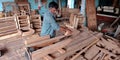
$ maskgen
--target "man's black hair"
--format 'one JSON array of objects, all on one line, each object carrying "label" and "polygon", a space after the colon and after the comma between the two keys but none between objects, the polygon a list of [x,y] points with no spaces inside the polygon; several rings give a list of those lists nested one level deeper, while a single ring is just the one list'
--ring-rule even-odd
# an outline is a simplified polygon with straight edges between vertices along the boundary
[{"label": "man's black hair", "polygon": [[53,8],[58,9],[58,4],[57,3],[53,1],[54,2],[50,2],[49,4],[49,8]]}]

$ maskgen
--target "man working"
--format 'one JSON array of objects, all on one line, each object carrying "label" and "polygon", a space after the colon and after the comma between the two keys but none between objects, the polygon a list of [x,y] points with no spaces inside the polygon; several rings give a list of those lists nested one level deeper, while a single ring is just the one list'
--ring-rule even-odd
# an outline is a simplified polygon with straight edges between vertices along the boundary
[{"label": "man working", "polygon": [[55,16],[53,15],[55,15],[58,8],[58,4],[54,2],[50,2],[52,3],[49,3],[49,10],[46,12],[45,13],[43,16],[43,22],[42,29],[40,35],[40,36],[44,36],[48,35],[52,38],[55,37],[55,32],[56,30],[65,31],[66,33],[66,31],[70,33],[70,30],[64,27],[60,27],[56,22],[55,20]]}]

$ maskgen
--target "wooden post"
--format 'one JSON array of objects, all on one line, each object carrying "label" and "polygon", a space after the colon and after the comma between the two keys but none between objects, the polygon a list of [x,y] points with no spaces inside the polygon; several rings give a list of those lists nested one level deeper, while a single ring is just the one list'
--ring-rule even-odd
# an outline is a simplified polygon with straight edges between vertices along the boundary
[{"label": "wooden post", "polygon": [[96,14],[95,4],[95,0],[86,0],[86,6],[87,18],[87,22],[88,28],[92,30],[96,30],[97,29],[97,25]]}]

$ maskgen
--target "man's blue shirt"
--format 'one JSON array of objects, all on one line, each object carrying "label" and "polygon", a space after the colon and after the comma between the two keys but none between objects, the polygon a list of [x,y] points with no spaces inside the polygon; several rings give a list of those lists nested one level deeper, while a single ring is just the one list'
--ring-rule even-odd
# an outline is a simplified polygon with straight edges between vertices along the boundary
[{"label": "man's blue shirt", "polygon": [[59,30],[59,26],[55,20],[54,15],[49,11],[45,12],[45,14],[43,16],[43,21],[42,28],[40,36],[41,34],[41,36],[50,35],[50,37],[55,37],[55,30]]}]

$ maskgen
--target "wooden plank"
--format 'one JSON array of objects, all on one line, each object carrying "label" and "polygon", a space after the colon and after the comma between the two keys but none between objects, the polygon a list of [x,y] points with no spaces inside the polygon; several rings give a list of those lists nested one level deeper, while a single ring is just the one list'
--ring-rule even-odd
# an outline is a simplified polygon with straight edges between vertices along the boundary
[{"label": "wooden plank", "polygon": [[[97,37],[98,38],[99,38],[103,35],[100,33],[96,35],[91,37],[91,38],[87,39],[83,39],[83,41],[82,42],[75,45],[73,45],[65,49],[68,51],[75,49],[79,47],[80,47],[81,44],[84,44],[85,46],[89,44],[91,42],[92,42],[92,38],[93,40]],[[91,40],[91,41],[90,41],[90,40]]]},{"label": "wooden plank", "polygon": [[[75,36],[75,38],[73,38],[75,41],[72,42],[73,42],[66,46],[65,48],[70,47],[77,44],[80,43],[86,39],[88,38],[91,38],[93,35],[92,34],[89,34],[89,32],[81,32],[81,33]],[[82,36],[80,37],[80,36]],[[82,37],[82,38],[81,38]]]},{"label": "wooden plank", "polygon": [[1,20],[0,18],[0,23],[7,22],[14,22],[14,19],[8,19],[4,18]]},{"label": "wooden plank", "polygon": [[[46,55],[54,52],[61,48],[62,48],[74,40],[68,39],[57,43],[43,48],[36,51],[32,52],[32,57],[36,58],[40,57],[44,57]],[[58,46],[59,46],[59,47],[58,48]]]},{"label": "wooden plank", "polygon": [[8,30],[9,29],[1,31],[0,30],[0,34],[3,34],[9,32],[17,31],[18,30],[14,27],[15,28],[12,28]]},{"label": "wooden plank", "polygon": [[74,28],[77,29],[78,27],[79,21],[80,21],[78,16],[77,16],[74,24]]},{"label": "wooden plank", "polygon": [[9,22],[5,21],[7,22],[0,23],[0,27],[8,26],[13,25],[15,25],[15,22]]},{"label": "wooden plank", "polygon": [[0,34],[0,36],[3,36],[16,33],[19,31],[15,30],[11,30],[13,31],[9,31],[5,33]]},{"label": "wooden plank", "polygon": [[[94,37],[92,38],[86,39],[86,40],[80,43],[75,45],[68,48],[64,48],[66,49],[66,53],[61,55],[62,56],[60,56],[54,59],[57,60],[63,60],[67,57],[73,55],[75,53],[77,53],[75,52],[81,50],[96,40],[96,38]],[[100,35],[98,34],[100,36],[102,35],[100,33]],[[99,37],[99,38],[100,38],[100,37]]]},{"label": "wooden plank", "polygon": [[102,48],[97,48],[100,50],[104,53],[110,56],[112,56],[116,58],[118,56],[110,52],[109,51]]},{"label": "wooden plank", "polygon": [[28,20],[19,20],[19,24],[28,24]]},{"label": "wooden plank", "polygon": [[111,27],[120,20],[120,16],[116,18],[116,20],[109,26]]},{"label": "wooden plank", "polygon": [[17,20],[20,22],[27,22],[27,19],[20,19],[22,20]]},{"label": "wooden plank", "polygon": [[66,52],[64,51],[66,50],[62,49],[57,50],[62,54]]},{"label": "wooden plank", "polygon": [[92,30],[96,30],[97,28],[97,22],[96,17],[96,13],[95,0],[86,0],[86,9],[87,15],[88,21],[87,19],[88,27],[88,28]]},{"label": "wooden plank", "polygon": [[84,52],[88,49],[99,41],[99,39],[97,39],[89,45],[84,49],[78,53],[73,57],[69,60],[75,60],[80,54]]},{"label": "wooden plank", "polygon": [[46,57],[42,57],[46,60],[55,60],[53,58],[48,55],[44,56]]},{"label": "wooden plank", "polygon": [[88,60],[86,59],[81,55],[79,56],[77,56],[79,57],[74,60]]},{"label": "wooden plank", "polygon": [[19,22],[27,22],[27,19],[20,19]]},{"label": "wooden plank", "polygon": [[26,24],[20,24],[20,27],[24,27],[28,26],[27,22]]},{"label": "wooden plank", "polygon": [[38,22],[36,23],[32,23],[35,25],[42,25]]},{"label": "wooden plank", "polygon": [[116,59],[115,57],[115,60],[119,60],[120,58],[120,57],[119,55]]},{"label": "wooden plank", "polygon": [[19,28],[24,31],[25,29],[25,31],[29,31],[29,29],[32,29],[30,27],[26,26]]},{"label": "wooden plank", "polygon": [[10,26],[0,27],[0,33],[5,31],[9,31],[10,29],[14,30],[12,29],[17,29],[15,25],[8,25]]},{"label": "wooden plank", "polygon": [[65,49],[59,49],[59,50],[53,53],[50,54],[54,57],[59,57],[60,55],[65,53],[66,52]]},{"label": "wooden plank", "polygon": [[21,31],[17,31],[17,33],[7,35],[0,37],[0,40],[3,40],[11,37],[20,36],[21,35]]},{"label": "wooden plank", "polygon": [[104,42],[105,48],[105,49],[112,50],[112,51],[117,48],[120,48],[118,46],[113,44],[109,42],[103,38],[101,38],[102,42],[103,44]]},{"label": "wooden plank", "polygon": [[69,24],[66,24],[66,26],[70,28],[74,28],[77,29],[78,19],[77,18],[77,14],[74,14],[72,12],[69,20]]},{"label": "wooden plank", "polygon": [[23,32],[22,35],[23,36],[28,36],[34,34],[35,31],[33,29],[29,29],[27,32]]},{"label": "wooden plank", "polygon": [[103,58],[104,58],[106,54],[102,52],[100,52],[92,59],[95,60],[103,60]]},{"label": "wooden plank", "polygon": [[[96,48],[98,46],[93,45],[95,46],[93,46],[85,53],[85,57],[89,60],[91,60],[98,54],[100,50]],[[92,52],[93,51],[95,52]]]},{"label": "wooden plank", "polygon": [[25,44],[29,46],[26,47],[32,46],[30,45],[32,44],[42,41],[40,40],[45,40],[50,38],[50,36],[49,35],[45,36],[39,36],[38,34],[34,34],[30,36],[29,36],[23,39],[25,39]]},{"label": "wooden plank", "polygon": [[40,20],[39,19],[35,19],[31,21],[34,23],[35,23],[39,22],[40,24]]},{"label": "wooden plank", "polygon": [[33,28],[39,28],[39,30],[41,26],[39,25],[33,25]]},{"label": "wooden plank", "polygon": [[114,35],[114,37],[118,37],[117,36],[120,32],[120,26],[119,24]]},{"label": "wooden plank", "polygon": [[73,26],[74,22],[73,22],[75,18],[76,15],[72,13],[71,13],[69,21],[71,26]]},{"label": "wooden plank", "polygon": [[42,47],[47,46],[56,42],[61,41],[59,40],[65,37],[66,36],[58,36],[60,37],[51,38],[53,39],[43,40],[39,42],[33,43],[27,46],[28,47],[34,47],[32,46],[38,47]]},{"label": "wooden plank", "polygon": [[72,34],[71,38],[73,38],[77,36],[80,32],[79,30],[75,29],[67,28],[72,31],[71,36]]},{"label": "wooden plank", "polygon": [[106,55],[107,54],[103,54],[102,57],[100,53],[101,58],[100,56],[99,60],[104,60],[104,58]]},{"label": "wooden plank", "polygon": [[107,35],[104,36],[108,39],[110,39],[114,42],[120,47],[119,42],[118,40],[114,38]]}]

